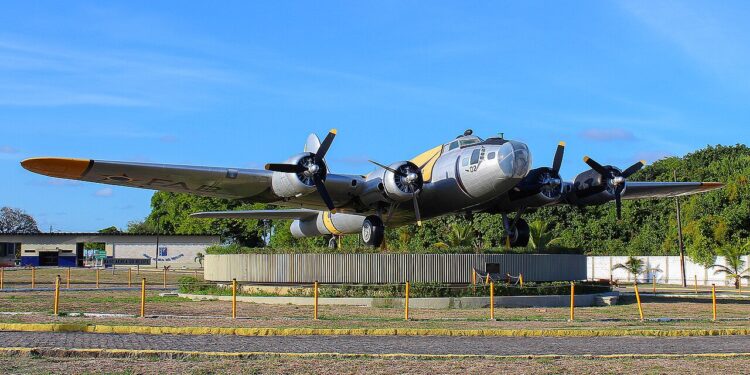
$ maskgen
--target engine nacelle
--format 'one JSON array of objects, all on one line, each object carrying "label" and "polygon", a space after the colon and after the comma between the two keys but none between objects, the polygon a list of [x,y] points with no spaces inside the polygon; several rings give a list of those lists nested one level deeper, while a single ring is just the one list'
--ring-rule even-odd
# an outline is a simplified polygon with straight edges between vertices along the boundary
[{"label": "engine nacelle", "polygon": [[[311,178],[307,178],[301,174],[274,172],[272,178],[272,189],[274,194],[283,198],[290,198],[310,193],[316,190],[314,183]],[[284,162],[286,164],[291,164],[300,165],[305,163],[311,157],[311,153],[302,153],[292,157]]]},{"label": "engine nacelle", "polygon": [[405,161],[392,164],[389,168],[402,173],[396,174],[389,170],[385,170],[382,178],[384,193],[388,199],[394,202],[404,202],[413,199],[413,194],[422,189],[423,185],[422,173],[418,166],[411,162]]},{"label": "engine nacelle", "polygon": [[[615,199],[615,187],[609,182],[611,181],[592,169],[579,174],[575,179],[573,186],[568,198],[569,202],[580,206],[595,205],[606,203]],[[608,166],[608,168],[613,168]]]},{"label": "engine nacelle", "polygon": [[364,185],[360,196],[360,200],[365,206],[370,206],[378,202],[393,203],[398,203],[407,201],[413,199],[413,194],[421,190],[424,184],[421,170],[414,163],[407,161],[404,161],[391,164],[388,168],[401,173],[397,173],[382,168],[370,175]]},{"label": "engine nacelle", "polygon": [[304,220],[297,220],[293,221],[290,228],[292,235],[296,238],[314,237],[328,235],[332,235],[355,234],[361,231],[363,222],[365,218],[364,216],[337,213],[336,215],[329,212],[321,212],[315,218]]},{"label": "engine nacelle", "polygon": [[563,183],[558,173],[554,172],[551,168],[544,167],[531,170],[521,182],[513,189],[508,194],[509,204],[506,204],[515,209],[519,209],[525,207],[541,207],[559,202],[563,195]]}]

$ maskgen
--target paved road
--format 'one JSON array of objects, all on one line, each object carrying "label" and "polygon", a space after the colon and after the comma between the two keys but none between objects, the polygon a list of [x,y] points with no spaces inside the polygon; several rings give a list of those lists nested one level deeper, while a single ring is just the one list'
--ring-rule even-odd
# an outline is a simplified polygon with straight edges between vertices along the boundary
[{"label": "paved road", "polygon": [[398,353],[419,354],[536,355],[551,354],[565,355],[650,354],[739,353],[750,353],[750,338],[741,336],[670,338],[627,337],[557,338],[458,337],[386,336],[304,336],[282,337],[253,337],[212,335],[198,336],[176,335],[134,335],[73,333],[40,333],[0,332],[0,342],[2,347],[24,347],[82,349],[92,348],[115,349],[140,349],[223,352],[345,353],[364,354]]}]

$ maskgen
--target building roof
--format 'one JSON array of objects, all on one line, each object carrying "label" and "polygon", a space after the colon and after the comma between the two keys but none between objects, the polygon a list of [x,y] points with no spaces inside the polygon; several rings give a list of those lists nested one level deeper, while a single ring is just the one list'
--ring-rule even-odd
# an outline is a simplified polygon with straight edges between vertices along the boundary
[{"label": "building roof", "polygon": [[118,233],[78,232],[41,232],[39,233],[0,233],[0,236],[28,236],[32,237],[39,236],[85,236],[94,237],[117,236],[150,236],[173,237],[218,237],[221,235],[205,234],[163,234],[153,233],[149,234],[127,233],[122,232]]}]

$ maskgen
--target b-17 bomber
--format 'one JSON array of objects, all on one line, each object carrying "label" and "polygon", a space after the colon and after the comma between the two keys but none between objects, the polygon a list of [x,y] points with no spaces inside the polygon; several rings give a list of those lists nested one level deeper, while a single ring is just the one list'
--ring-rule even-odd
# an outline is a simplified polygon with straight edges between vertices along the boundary
[{"label": "b-17 bomber", "polygon": [[629,182],[630,177],[644,167],[646,161],[640,161],[624,169],[609,165],[602,165],[589,157],[583,158],[589,169],[566,182],[560,174],[565,148],[562,141],[558,146],[551,166],[532,167],[532,153],[526,144],[501,137],[479,138],[470,130],[442,145],[430,149],[411,159],[387,164],[371,161],[377,169],[365,175],[336,174],[330,171],[325,158],[338,132],[332,129],[322,141],[313,133],[308,137],[303,151],[280,163],[266,164],[265,170],[137,163],[49,157],[26,159],[21,164],[27,170],[52,177],[131,187],[271,204],[281,208],[274,210],[203,212],[191,214],[195,218],[264,219],[292,219],[291,232],[295,237],[332,236],[361,233],[362,239],[367,245],[376,247],[382,244],[386,227],[398,227],[445,215],[473,212],[483,212],[502,215],[508,246],[525,246],[529,240],[529,227],[522,217],[526,210],[553,205],[591,206],[614,201],[618,219],[621,215],[622,200],[683,196],[721,188],[723,184],[712,182]]}]

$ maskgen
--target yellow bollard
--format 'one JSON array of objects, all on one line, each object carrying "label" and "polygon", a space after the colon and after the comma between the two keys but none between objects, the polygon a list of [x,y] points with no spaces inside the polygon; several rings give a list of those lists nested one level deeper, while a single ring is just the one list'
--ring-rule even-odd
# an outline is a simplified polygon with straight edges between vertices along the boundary
[{"label": "yellow bollard", "polygon": [[477,282],[477,277],[476,270],[474,269],[472,269],[472,285],[475,286],[476,286]]},{"label": "yellow bollard", "polygon": [[716,289],[715,284],[712,284],[712,313],[713,321],[717,321],[717,308],[716,293]]},{"label": "yellow bollard", "polygon": [[54,301],[54,306],[53,310],[56,317],[59,313],[59,305],[60,287],[61,279],[60,275],[57,275],[55,284]]},{"label": "yellow bollard", "polygon": [[634,285],[634,289],[636,297],[639,312],[640,320],[642,321],[644,320],[644,316],[642,306],[639,292],[638,285],[636,282]]},{"label": "yellow bollard", "polygon": [[4,289],[4,268],[0,267],[0,290]]},{"label": "yellow bollard", "polygon": [[519,275],[519,283],[521,288],[525,287],[524,286],[524,282],[523,275],[521,272]]},{"label": "yellow bollard", "polygon": [[164,268],[163,277],[163,287],[166,288],[167,286],[167,268]]},{"label": "yellow bollard", "polygon": [[232,319],[236,319],[237,303],[236,296],[237,298],[237,283],[236,279],[233,279],[232,282]]},{"label": "yellow bollard", "polygon": [[405,309],[405,320],[409,321],[409,299],[410,285],[409,281],[406,281],[405,292],[405,303],[404,301]]},{"label": "yellow bollard", "polygon": [[485,284],[489,284],[490,282],[490,275],[488,272],[485,279]]},{"label": "yellow bollard", "polygon": [[495,310],[494,291],[494,282],[490,284],[490,320],[495,320]]},{"label": "yellow bollard", "polygon": [[140,317],[143,318],[145,317],[145,310],[146,290],[146,278],[142,278],[141,289],[141,296],[140,313]]},{"label": "yellow bollard", "polygon": [[34,289],[35,287],[35,269],[33,266],[31,269],[31,288]]},{"label": "yellow bollard", "polygon": [[318,283],[317,279],[314,283],[314,320],[318,320],[318,299],[319,295],[318,290]]},{"label": "yellow bollard", "polygon": [[66,280],[66,289],[70,289],[71,277],[71,268],[69,268],[67,269]]},{"label": "yellow bollard", "polygon": [[656,294],[656,277],[652,277],[652,285],[653,283],[652,287],[653,287],[652,293],[655,294]]},{"label": "yellow bollard", "polygon": [[574,321],[575,319],[575,282],[571,282],[570,287],[571,287],[570,296],[570,308],[569,321]]},{"label": "yellow bollard", "polygon": [[100,269],[97,268],[95,272],[96,272],[96,288],[99,289],[100,285]]},{"label": "yellow bollard", "polygon": [[132,268],[128,268],[128,286],[129,288],[132,287]]}]

